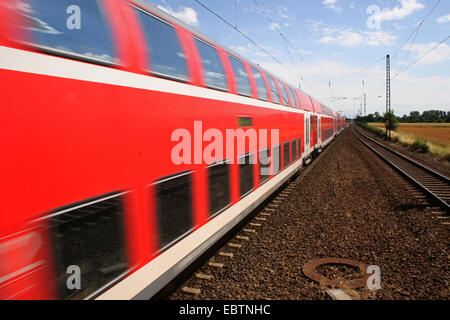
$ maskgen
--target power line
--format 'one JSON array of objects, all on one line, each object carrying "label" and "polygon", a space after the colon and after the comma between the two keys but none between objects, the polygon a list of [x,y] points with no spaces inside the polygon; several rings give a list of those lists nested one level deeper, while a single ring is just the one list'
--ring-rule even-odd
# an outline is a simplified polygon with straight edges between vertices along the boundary
[{"label": "power line", "polygon": [[293,70],[289,68],[275,57],[269,53],[269,52],[259,45],[252,39],[237,28],[237,26],[233,26],[231,23],[226,20],[221,16],[211,9],[198,0],[193,0],[196,2],[205,9],[211,13],[223,22],[240,34],[250,42],[266,54],[283,67],[294,75],[299,78],[301,78],[301,76],[292,71]]},{"label": "power line", "polygon": [[[422,18],[420,22],[396,50],[394,53],[395,60],[397,65],[397,55],[399,52],[404,46],[412,36],[414,36],[409,48],[409,49],[405,57],[405,62],[407,58],[408,58],[420,29],[431,14],[440,3],[443,0],[437,0],[435,4],[426,15]],[[371,94],[377,91],[382,87],[384,86],[384,83],[381,85],[371,93]],[[392,80],[396,78],[398,74],[397,75],[392,78]],[[400,73],[406,70],[407,69],[403,69]],[[418,61],[414,62],[415,63]]]},{"label": "power line", "polygon": [[407,57],[408,58],[414,44],[417,36],[419,32],[420,28],[420,27],[423,23],[421,22],[418,27],[416,32],[411,43],[408,51],[404,59],[404,61],[407,61]]},{"label": "power line", "polygon": [[401,70],[400,72],[395,75],[393,79],[394,79],[411,67],[426,56],[427,55],[438,47],[449,39],[450,39],[450,35],[447,36],[447,37],[442,40],[429,50],[423,54],[414,61]]},{"label": "power line", "polygon": [[343,79],[351,76],[354,75],[358,74],[363,73],[369,69],[371,67],[377,64],[381,61],[385,59],[385,56],[382,57],[378,59],[374,62],[359,71],[354,72],[347,74],[343,76],[338,77],[328,81],[334,82],[338,80],[342,80]]},{"label": "power line", "polygon": [[405,40],[395,52],[394,55],[396,55],[403,47],[412,35],[415,33],[417,34],[422,25],[424,24],[427,19],[442,0],[437,0],[437,1],[430,11],[428,13],[420,22],[417,27],[413,30]]},{"label": "power line", "polygon": [[[254,4],[258,9],[271,24],[271,25],[279,34],[287,50],[289,56],[294,66],[298,65],[294,60],[289,49],[288,45],[292,48],[294,52],[297,56],[313,74],[318,74],[317,72],[310,67],[303,57],[297,50],[289,40],[283,33],[279,28],[277,23],[272,19],[270,17],[265,11],[257,2],[256,0],[252,0]],[[322,96],[324,96],[323,95],[313,84],[308,81],[305,80],[303,76],[299,78],[304,81],[303,82],[307,83],[317,92]],[[301,72],[299,68],[298,72],[301,76]],[[330,99],[329,102],[333,102]]]},{"label": "power line", "polygon": [[[306,66],[306,63],[302,56],[300,55],[290,42],[284,35],[282,31],[279,29],[277,25],[270,17],[261,7],[256,1],[257,0],[253,0],[253,2],[258,9],[266,18],[271,24],[272,27],[278,32],[284,43],[286,47],[288,53],[292,60],[292,56],[288,47],[287,44],[289,44],[300,58],[305,64]],[[296,64],[292,61],[294,65]]]},{"label": "power line", "polygon": [[[449,39],[450,39],[450,35],[449,35],[446,37],[430,49],[426,52],[420,56],[415,60],[405,67],[398,73],[393,77],[390,79],[392,80],[396,79],[399,75],[403,73],[414,65],[421,60],[426,56],[437,48]],[[375,93],[385,85],[384,83],[378,87],[374,90],[373,90],[367,95],[371,95]]]},{"label": "power line", "polygon": [[316,91],[322,96],[322,93],[312,84],[305,80],[301,76],[301,74],[296,74],[292,69],[288,67],[278,59],[271,54],[265,49],[244,33],[235,26],[234,26],[220,15],[213,10],[208,7],[198,0],[193,0],[196,2],[205,9],[215,16],[220,20],[235,30],[250,42],[258,48],[268,56],[280,65],[291,73],[296,77],[308,84]]}]

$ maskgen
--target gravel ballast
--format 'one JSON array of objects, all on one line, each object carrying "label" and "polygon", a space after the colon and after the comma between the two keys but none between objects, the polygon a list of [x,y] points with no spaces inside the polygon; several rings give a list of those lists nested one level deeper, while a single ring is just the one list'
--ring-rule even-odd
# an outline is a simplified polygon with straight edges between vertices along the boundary
[{"label": "gravel ballast", "polygon": [[[233,238],[228,242],[243,245],[239,248],[224,245],[209,261],[224,263],[222,268],[213,267],[206,263],[195,272],[214,276],[211,280],[197,278],[194,273],[168,299],[300,299],[330,299],[323,287],[303,275],[301,266],[312,259],[329,257],[351,259],[370,265],[378,265],[381,270],[381,290],[371,291],[366,288],[350,291],[354,298],[367,299],[449,299],[449,225],[445,225],[432,208],[414,197],[403,179],[357,140],[348,127],[336,141],[332,144],[315,160],[314,165],[301,173],[295,188],[285,199],[270,208],[274,208],[270,216],[258,215],[250,222],[261,226],[248,226],[244,228],[255,229],[255,233],[240,231],[235,235],[250,237],[249,241]],[[195,295],[182,291],[184,287],[200,289],[200,293]],[[218,254],[220,252],[234,253],[232,257]]]}]

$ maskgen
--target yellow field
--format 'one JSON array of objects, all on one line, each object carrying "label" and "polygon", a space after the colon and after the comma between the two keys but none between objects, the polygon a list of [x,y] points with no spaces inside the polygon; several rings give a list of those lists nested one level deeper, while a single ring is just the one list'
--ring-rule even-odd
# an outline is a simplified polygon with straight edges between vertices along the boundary
[{"label": "yellow field", "polygon": [[[450,156],[450,123],[401,123],[396,132],[391,132],[393,137],[397,137],[401,142],[412,145],[417,138],[427,141],[428,144],[432,153],[444,156]],[[384,123],[369,123],[370,126],[378,127],[385,130]]]}]

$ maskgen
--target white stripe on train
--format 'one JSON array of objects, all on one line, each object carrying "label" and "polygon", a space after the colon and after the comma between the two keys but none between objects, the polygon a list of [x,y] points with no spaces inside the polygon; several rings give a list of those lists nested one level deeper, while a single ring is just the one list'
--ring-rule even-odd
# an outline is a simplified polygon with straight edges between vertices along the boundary
[{"label": "white stripe on train", "polygon": [[[272,109],[288,112],[302,114],[311,112],[304,111],[238,95],[200,87],[183,83],[150,76],[143,75],[116,69],[83,62],[29,51],[0,46],[0,69],[11,70],[41,75],[57,77],[127,87],[139,89],[163,92],[222,101]],[[315,114],[322,117],[331,118],[330,116]]]}]

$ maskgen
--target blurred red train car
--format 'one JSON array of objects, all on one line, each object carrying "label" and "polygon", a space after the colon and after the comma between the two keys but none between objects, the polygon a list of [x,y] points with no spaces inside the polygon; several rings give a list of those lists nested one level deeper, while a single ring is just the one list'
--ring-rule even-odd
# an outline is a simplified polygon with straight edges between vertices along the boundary
[{"label": "blurred red train car", "polygon": [[[327,145],[345,127],[345,120],[333,111],[305,93],[289,85],[144,1],[70,0],[15,0],[0,2],[0,74],[2,93],[0,97],[0,144],[2,152],[2,177],[0,209],[0,299],[149,299],[293,175],[313,153]],[[258,138],[258,144],[244,143],[242,149],[234,148],[231,153],[214,152],[212,164],[201,157],[212,141],[225,149],[225,141],[219,140],[220,135],[227,136],[227,130],[234,130],[234,141],[249,141],[248,132],[267,133],[277,129],[277,140]],[[192,155],[186,148],[179,156],[190,161],[173,161],[174,148],[182,143],[192,147]],[[182,140],[181,135],[192,133],[192,141]]]}]

